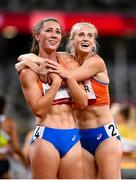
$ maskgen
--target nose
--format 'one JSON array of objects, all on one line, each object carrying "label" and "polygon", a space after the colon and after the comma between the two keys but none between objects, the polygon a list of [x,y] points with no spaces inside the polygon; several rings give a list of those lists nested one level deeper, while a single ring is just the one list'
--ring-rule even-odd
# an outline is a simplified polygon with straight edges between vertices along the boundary
[{"label": "nose", "polygon": [[86,37],[84,38],[83,39],[84,42],[88,42],[90,40]]},{"label": "nose", "polygon": [[53,38],[57,38],[57,34],[54,30],[51,34],[52,39]]},{"label": "nose", "polygon": [[84,35],[84,36],[83,40],[86,41],[90,40],[89,39],[88,35]]}]

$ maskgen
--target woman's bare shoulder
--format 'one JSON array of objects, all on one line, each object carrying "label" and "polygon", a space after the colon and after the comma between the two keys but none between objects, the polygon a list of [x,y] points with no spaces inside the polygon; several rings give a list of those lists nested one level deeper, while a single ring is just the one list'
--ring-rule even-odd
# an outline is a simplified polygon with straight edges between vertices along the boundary
[{"label": "woman's bare shoulder", "polygon": [[30,84],[34,83],[32,82],[37,82],[38,78],[38,76],[35,72],[28,68],[24,69],[19,73],[19,78],[22,83],[22,85],[25,85],[23,86]]},{"label": "woman's bare shoulder", "polygon": [[69,68],[69,69],[73,69],[80,66],[79,65],[78,63],[70,53],[64,52],[58,52],[59,56],[59,58],[63,58],[65,63],[66,63]]},{"label": "woman's bare shoulder", "polygon": [[62,52],[57,52],[57,54],[59,57],[72,58],[72,55],[71,54],[67,52],[61,51]]},{"label": "woman's bare shoulder", "polygon": [[95,63],[96,64],[97,63],[103,65],[105,65],[105,63],[102,57],[101,58],[98,54],[94,54],[94,55],[90,57],[87,59],[86,59],[85,63],[92,63],[90,64]]}]

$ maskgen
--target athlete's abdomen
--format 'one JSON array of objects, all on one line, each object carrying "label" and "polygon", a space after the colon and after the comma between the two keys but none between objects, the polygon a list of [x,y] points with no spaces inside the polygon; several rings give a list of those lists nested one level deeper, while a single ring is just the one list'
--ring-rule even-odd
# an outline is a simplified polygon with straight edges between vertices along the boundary
[{"label": "athlete's abdomen", "polygon": [[83,129],[94,128],[105,125],[107,123],[109,123],[113,121],[113,119],[108,105],[104,106],[92,107],[88,107],[86,110],[82,111],[83,112],[77,110],[76,113],[77,120],[79,128]]},{"label": "athlete's abdomen", "polygon": [[49,127],[64,129],[67,128],[67,129],[70,128],[74,128],[76,127],[76,123],[73,115],[71,110],[72,110],[70,105],[62,104],[60,105],[53,105],[50,110],[43,119],[37,119],[37,124]]}]

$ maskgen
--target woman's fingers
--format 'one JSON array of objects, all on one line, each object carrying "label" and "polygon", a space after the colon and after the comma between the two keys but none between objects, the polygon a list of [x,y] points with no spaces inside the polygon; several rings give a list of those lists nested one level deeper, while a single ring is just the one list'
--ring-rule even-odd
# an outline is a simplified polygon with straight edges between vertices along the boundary
[{"label": "woman's fingers", "polygon": [[48,59],[45,60],[46,63],[51,65],[58,66],[60,64],[56,62]]},{"label": "woman's fingers", "polygon": [[48,68],[57,69],[57,66],[47,63],[46,64],[45,66]]},{"label": "woman's fingers", "polygon": [[39,76],[40,80],[46,83],[47,83],[47,76],[43,75],[40,74]]},{"label": "woman's fingers", "polygon": [[27,68],[29,68],[35,72],[38,73],[39,67],[38,65],[31,61],[22,61],[15,64],[16,71],[17,70],[19,72],[24,69]]}]

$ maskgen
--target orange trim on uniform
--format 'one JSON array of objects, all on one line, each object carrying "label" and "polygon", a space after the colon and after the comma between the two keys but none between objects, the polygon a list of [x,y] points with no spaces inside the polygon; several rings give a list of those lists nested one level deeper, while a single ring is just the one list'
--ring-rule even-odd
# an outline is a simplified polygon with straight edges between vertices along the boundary
[{"label": "orange trim on uniform", "polygon": [[67,69],[68,69],[68,68],[65,62],[64,63],[64,58],[63,57],[59,57],[58,60],[58,61],[61,65]]},{"label": "orange trim on uniform", "polygon": [[110,104],[109,89],[109,85],[105,83],[103,83],[93,78],[90,79],[90,80],[92,87],[93,90],[95,94],[96,98],[97,99],[94,99],[88,100],[88,106],[101,106],[108,105]]},{"label": "orange trim on uniform", "polygon": [[40,80],[38,80],[38,84],[40,89],[42,93],[42,95],[44,95],[43,90],[42,81]]}]

